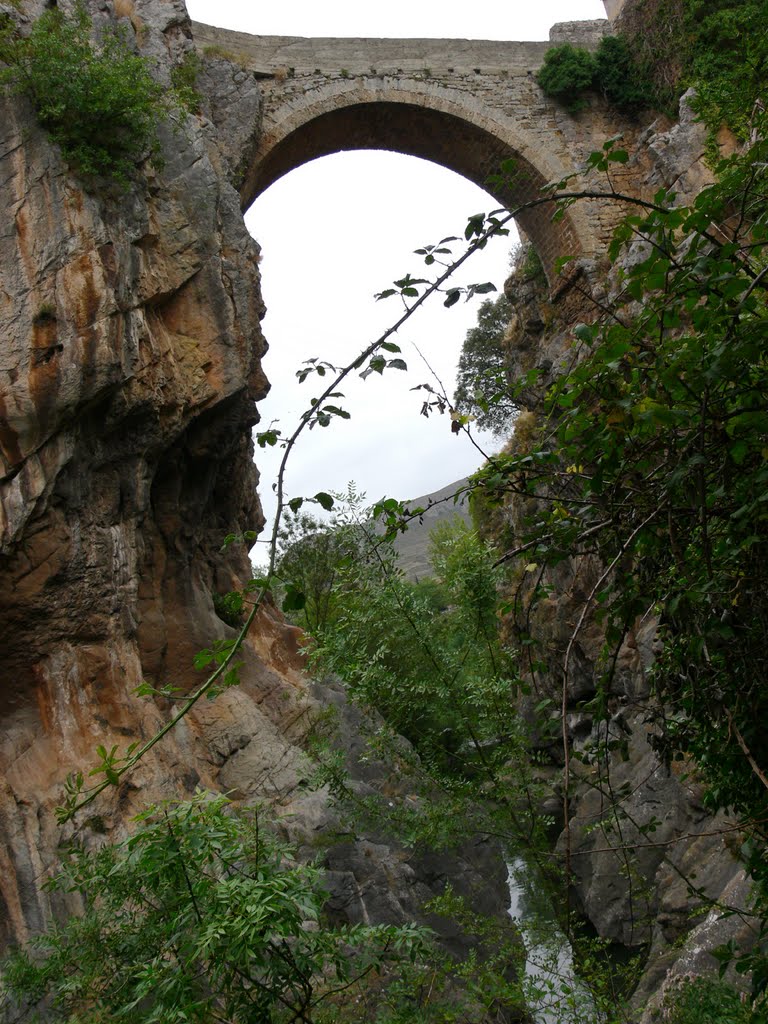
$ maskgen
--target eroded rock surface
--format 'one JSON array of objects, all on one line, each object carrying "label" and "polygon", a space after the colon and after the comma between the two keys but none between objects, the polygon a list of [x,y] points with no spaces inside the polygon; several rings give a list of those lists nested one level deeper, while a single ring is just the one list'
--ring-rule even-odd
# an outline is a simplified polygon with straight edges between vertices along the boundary
[{"label": "eroded rock surface", "polygon": [[[214,613],[213,592],[227,591],[250,574],[244,548],[220,550],[225,534],[259,528],[262,521],[249,427],[257,420],[254,401],[266,393],[257,246],[245,230],[226,152],[222,153],[205,111],[163,131],[164,168],[147,172],[126,194],[84,191],[20,97],[0,97],[0,337],[0,615],[3,623],[0,764],[0,942],[23,939],[46,923],[52,911],[39,891],[62,835],[53,816],[67,773],[91,767],[96,745],[120,747],[150,736],[170,710],[133,692],[144,679],[191,688],[200,678],[192,667],[193,652],[232,632]],[[309,706],[294,649],[282,623],[265,611],[260,632],[247,651],[244,688],[198,710],[122,787],[92,810],[96,829],[109,829],[141,804],[203,786],[238,785],[235,763],[275,756],[264,779],[255,768],[243,790],[251,794],[287,789],[297,781],[292,731]],[[92,7],[99,19],[115,13],[165,77],[192,45],[184,3],[140,1]],[[232,89],[252,88],[232,68],[215,78],[220,98],[228,72]],[[278,771],[278,749],[292,748],[285,762]]]}]

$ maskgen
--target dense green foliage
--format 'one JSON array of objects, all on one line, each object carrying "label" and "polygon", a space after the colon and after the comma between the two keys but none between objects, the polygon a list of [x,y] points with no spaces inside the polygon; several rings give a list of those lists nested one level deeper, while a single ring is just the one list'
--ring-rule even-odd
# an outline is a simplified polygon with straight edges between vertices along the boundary
[{"label": "dense green foliage", "polygon": [[[524,448],[493,458],[478,479],[484,505],[514,501],[521,515],[505,556],[515,594],[505,609],[509,634],[519,647],[517,670],[537,692],[551,695],[551,680],[561,678],[564,705],[582,630],[601,630],[605,642],[598,665],[597,694],[584,709],[599,719],[611,717],[614,676],[622,647],[645,622],[658,621],[658,652],[647,716],[666,764],[694,765],[706,782],[705,803],[737,816],[742,831],[740,855],[756,883],[756,921],[768,918],[768,760],[760,726],[768,715],[766,680],[768,641],[768,591],[766,535],[768,488],[768,364],[765,356],[768,265],[768,124],[761,104],[765,11],[722,3],[688,8],[698,20],[685,72],[699,85],[700,106],[714,132],[725,119],[752,146],[717,166],[717,181],[686,208],[672,191],[663,190],[624,221],[611,247],[610,258],[627,268],[617,274],[614,304],[596,307],[594,321],[576,328],[568,368],[547,392],[538,428]],[[536,627],[570,564],[586,577],[563,648],[548,649]],[[674,1020],[688,1020],[716,1006],[735,1020],[760,1021],[765,1010],[743,1003],[729,986],[702,984],[681,993]],[[759,944],[752,954],[733,947],[719,951],[723,964],[732,959],[750,976],[761,1006],[768,979],[765,949]],[[746,76],[712,52],[725,38],[748,64]],[[628,157],[608,144],[591,165],[605,170]],[[612,747],[576,755],[607,770]],[[606,786],[605,820],[622,815]],[[506,400],[519,401],[535,382],[529,377]],[[513,669],[510,693],[526,687]],[[733,26],[757,39],[738,41]]]},{"label": "dense green foliage", "polygon": [[548,51],[537,79],[543,90],[575,113],[584,106],[587,91],[601,92],[612,105],[627,112],[653,107],[674,112],[679,95],[690,86],[696,87],[695,109],[711,127],[713,144],[719,125],[725,124],[742,140],[749,140],[757,98],[765,95],[768,78],[768,34],[761,27],[766,19],[763,0],[628,0],[619,21],[620,35],[603,38],[594,54],[587,50],[564,43]]},{"label": "dense green foliage", "polygon": [[755,100],[765,94],[768,69],[768,42],[764,28],[765,6],[762,0],[627,0],[619,21],[622,37],[627,41],[639,79],[647,84],[648,104],[675,114],[679,94],[692,85],[696,91],[695,107],[711,128],[713,144],[720,124],[725,124],[743,140],[749,139]]},{"label": "dense green foliage", "polygon": [[639,72],[626,38],[622,36],[609,37],[602,38],[595,54],[595,64],[594,87],[603,94],[608,101],[619,110],[630,112],[649,107],[648,82]]},{"label": "dense green foliage", "polygon": [[685,84],[694,84],[697,91],[696,109],[713,130],[725,123],[742,141],[748,141],[758,122],[754,119],[764,108],[764,99],[768,85],[768,36],[765,4],[760,0],[686,0],[686,27],[690,40],[689,72]]},{"label": "dense green foliage", "polygon": [[339,573],[354,566],[364,543],[364,534],[354,517],[361,513],[364,496],[358,494],[351,483],[345,499],[344,512],[338,512],[326,520],[299,510],[286,514],[280,531],[276,590],[278,597],[285,598],[285,585],[302,595],[297,607],[287,609],[293,622],[313,634],[328,627],[335,619],[337,614],[335,589]]},{"label": "dense green foliage", "polygon": [[511,308],[507,299],[502,295],[496,299],[483,301],[478,310],[477,325],[468,331],[464,341],[458,365],[454,404],[461,413],[474,416],[478,427],[492,432],[499,437],[509,433],[514,412],[514,407],[508,398],[508,383],[506,377],[503,337],[511,316]]},{"label": "dense green foliage", "polygon": [[334,585],[337,615],[329,627],[319,632],[313,659],[326,670],[340,673],[356,696],[382,713],[391,727],[411,740],[424,757],[442,770],[457,762],[485,757],[484,744],[497,738],[503,729],[510,682],[498,642],[495,613],[497,572],[492,569],[493,555],[463,523],[442,528],[434,542],[433,561],[444,599],[437,603],[422,587],[409,583],[398,569],[392,549],[371,536],[369,549],[348,566],[341,566]]},{"label": "dense green foliage", "polygon": [[543,66],[536,75],[536,80],[547,95],[551,96],[561,103],[572,113],[578,112],[586,104],[582,94],[593,86],[595,75],[595,60],[593,55],[584,48],[576,47],[569,43],[564,43],[550,49],[546,53]]},{"label": "dense green foliage", "polygon": [[667,1024],[707,1024],[711,1021],[720,1024],[762,1024],[761,1018],[755,1016],[749,1003],[731,986],[723,982],[709,978],[699,978],[691,980],[685,980],[670,990],[665,1000],[662,1020]]},{"label": "dense green foliage", "polygon": [[589,90],[602,93],[609,102],[620,110],[630,112],[649,106],[648,82],[641,75],[626,38],[620,36],[602,38],[594,54],[588,50],[565,43],[548,50],[542,67],[535,78],[545,93],[564,105],[572,113],[576,113],[586,105],[585,95]]},{"label": "dense green foliage", "polygon": [[[125,30],[115,28],[105,29],[94,39],[92,22],[81,4],[70,18],[56,7],[48,9],[35,21],[27,37],[15,32],[7,18],[0,32],[0,81],[29,97],[42,126],[46,128],[75,172],[87,180],[106,179],[125,185],[142,159],[159,157],[158,124],[177,104],[176,96],[153,77],[147,60],[133,51]],[[191,68],[185,68],[178,84],[184,88],[183,100],[189,101],[192,95]]]},{"label": "dense green foliage", "polygon": [[318,870],[298,862],[259,819],[258,811],[234,811],[223,797],[200,795],[192,801],[164,808],[150,808],[137,819],[138,829],[127,841],[95,851],[74,850],[49,888],[58,893],[79,893],[85,902],[85,913],[37,939],[31,952],[16,952],[4,966],[4,998],[34,1005],[45,999],[47,1019],[72,1023],[122,1021],[134,1024],[208,1023],[212,1021],[313,1022],[350,1019],[335,1001],[338,992],[353,1006],[355,991],[368,975],[390,964],[408,960],[424,947],[424,938],[415,927],[318,927],[325,897]]},{"label": "dense green foliage", "polygon": [[[668,760],[693,756],[708,782],[706,801],[710,809],[726,808],[741,818],[746,839],[741,855],[758,884],[761,917],[768,911],[768,868],[765,854],[768,837],[768,761],[761,724],[768,715],[766,677],[768,642],[768,531],[768,362],[766,358],[766,264],[768,255],[768,143],[760,135],[750,150],[721,164],[717,183],[702,192],[691,207],[677,206],[675,195],[661,190],[653,203],[629,217],[618,231],[609,255],[616,262],[643,239],[643,249],[625,264],[618,301],[591,324],[577,327],[573,339],[580,356],[547,392],[537,445],[527,453],[494,458],[481,476],[487,499],[494,493],[504,502],[512,493],[534,499],[513,543],[536,573],[536,585],[511,606],[519,642],[537,647],[529,609],[547,598],[562,562],[597,555],[603,570],[585,596],[561,667],[548,663],[543,651],[531,663],[532,676],[560,671],[567,686],[570,655],[585,623],[599,623],[604,632],[603,675],[590,711],[607,716],[616,657],[625,638],[652,615],[659,618],[659,653],[653,676],[656,701],[651,707],[659,746]],[[758,992],[768,979],[759,955],[750,963]]]}]

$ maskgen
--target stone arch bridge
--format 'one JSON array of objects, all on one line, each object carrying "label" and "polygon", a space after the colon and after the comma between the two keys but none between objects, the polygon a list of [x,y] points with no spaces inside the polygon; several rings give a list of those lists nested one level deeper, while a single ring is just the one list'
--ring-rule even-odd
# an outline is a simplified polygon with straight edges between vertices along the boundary
[{"label": "stone arch bridge", "polygon": [[[608,29],[609,21],[564,23],[553,28],[549,42],[507,42],[434,39],[346,39],[255,36],[194,23],[195,44],[207,56],[228,58],[255,75],[261,88],[260,128],[253,151],[241,163],[239,185],[244,208],[281,176],[309,160],[347,149],[388,149],[424,158],[456,171],[490,192],[501,206],[512,209],[540,196],[541,186],[579,172],[589,153],[615,135],[631,133],[631,128],[595,96],[587,108],[574,117],[544,95],[534,77],[550,45],[566,41],[593,48]],[[563,219],[553,224],[551,206],[522,212],[517,221],[537,249],[553,285],[555,260],[567,256],[594,256],[601,251],[621,209],[604,201],[585,201],[574,205]],[[517,170],[504,185],[489,185],[488,180],[511,157]],[[591,177],[579,182],[605,188],[607,182]],[[630,174],[622,168],[622,188],[631,190]],[[226,119],[237,118],[237,110],[227,109]]]}]

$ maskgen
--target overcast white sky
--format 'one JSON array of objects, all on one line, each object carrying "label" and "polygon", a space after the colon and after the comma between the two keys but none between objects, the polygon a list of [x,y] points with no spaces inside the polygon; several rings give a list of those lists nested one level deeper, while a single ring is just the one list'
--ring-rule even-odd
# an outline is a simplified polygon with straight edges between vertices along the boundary
[{"label": "overcast white sky", "polygon": [[[306,164],[277,181],[249,209],[245,222],[263,249],[263,293],[269,310],[263,326],[271,347],[263,366],[274,388],[260,408],[263,425],[274,419],[289,433],[318,385],[296,383],[295,370],[312,356],[345,364],[398,316],[397,299],[376,303],[372,296],[409,271],[415,276],[425,269],[412,250],[448,235],[461,235],[468,216],[496,208],[492,198],[467,180],[437,165],[390,152],[341,153]],[[385,494],[405,499],[427,493],[472,472],[483,460],[465,437],[452,435],[447,417],[420,418],[422,392],[410,392],[413,386],[432,379],[411,344],[418,344],[452,395],[455,369],[465,332],[475,323],[478,300],[445,310],[439,304],[419,313],[397,339],[410,372],[393,371],[345,386],[345,405],[353,418],[307,434],[291,460],[288,484],[289,495],[311,495],[320,490],[344,490],[351,479],[374,501]],[[470,4],[441,0],[387,0],[386,4],[352,0],[271,0],[186,0],[190,14],[196,21],[263,35],[472,38],[512,40],[547,39],[550,26],[559,21],[604,18],[603,0],[539,0],[535,4],[513,0],[475,0]],[[492,280],[500,290],[507,272],[511,240],[500,239],[472,261],[463,282]],[[257,450],[256,461],[262,473],[261,496],[268,512],[279,452]]]}]

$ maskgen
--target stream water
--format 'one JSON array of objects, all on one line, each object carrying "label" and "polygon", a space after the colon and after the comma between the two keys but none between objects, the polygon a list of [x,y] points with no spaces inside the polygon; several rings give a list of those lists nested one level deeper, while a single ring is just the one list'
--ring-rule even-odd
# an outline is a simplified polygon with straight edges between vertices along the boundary
[{"label": "stream water", "polygon": [[558,924],[548,896],[535,868],[518,855],[508,861],[508,882],[510,897],[509,915],[516,923],[526,948],[525,980],[526,1002],[536,1024],[600,1024],[601,1019],[588,988],[575,971],[571,946],[567,937]]}]

